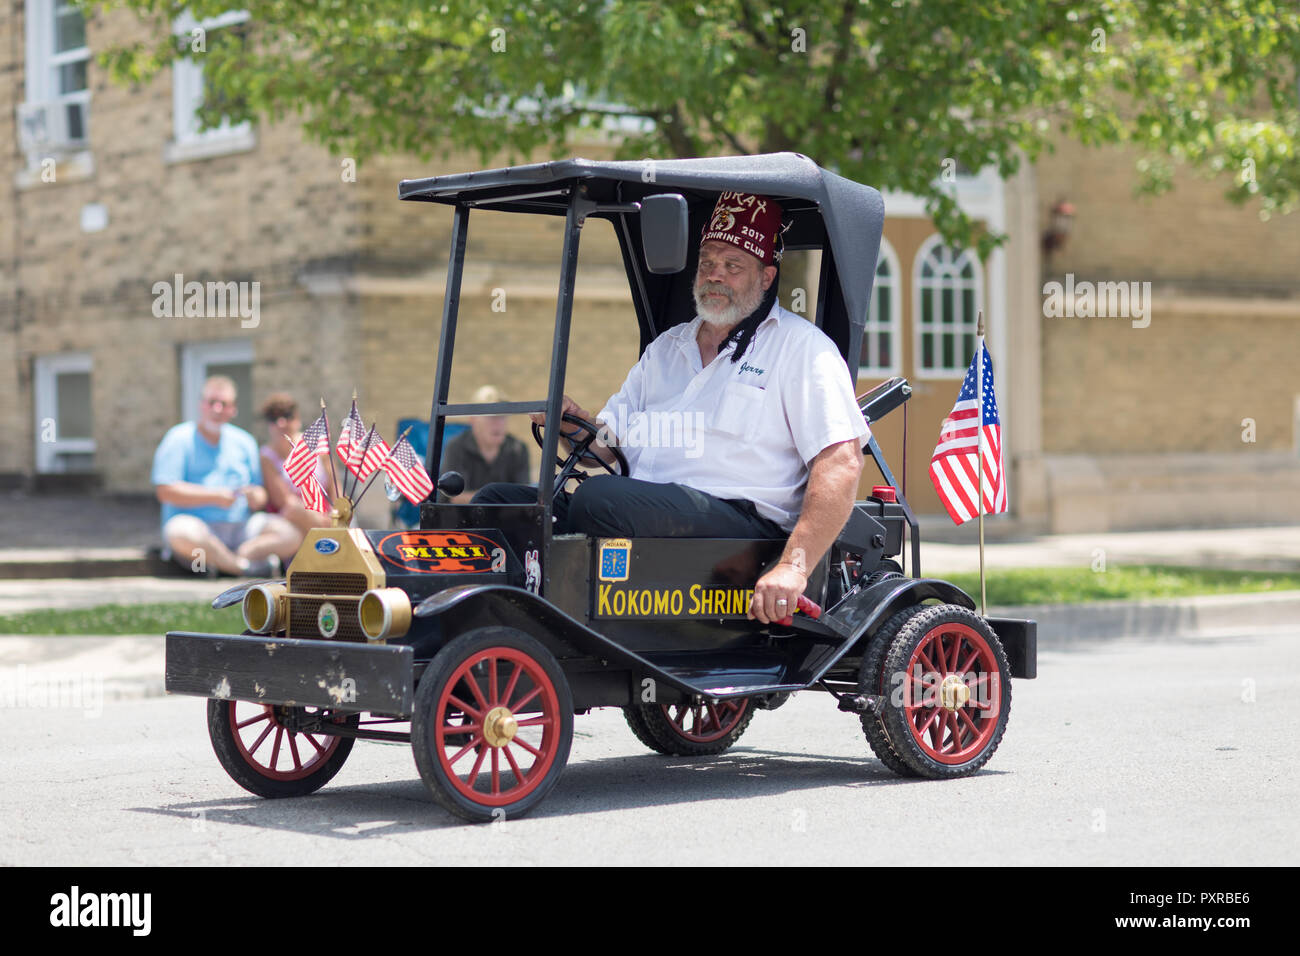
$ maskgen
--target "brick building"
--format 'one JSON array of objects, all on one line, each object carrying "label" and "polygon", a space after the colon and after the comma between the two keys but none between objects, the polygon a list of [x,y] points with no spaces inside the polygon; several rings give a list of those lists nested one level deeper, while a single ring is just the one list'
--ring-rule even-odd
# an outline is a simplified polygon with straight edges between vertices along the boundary
[{"label": "brick building", "polygon": [[[0,104],[13,119],[14,142],[0,156],[0,482],[44,486],[89,473],[107,492],[147,494],[153,446],[169,426],[192,415],[204,376],[223,371],[241,383],[241,420],[262,438],[252,412],[269,391],[289,390],[309,417],[322,395],[337,426],[355,387],[362,412],[390,438],[398,418],[428,416],[451,219],[448,209],[396,201],[398,179],[476,168],[476,158],[455,156],[432,163],[386,158],[361,165],[306,142],[293,122],[198,132],[192,113],[203,92],[201,56],[136,89],[111,85],[91,54],[139,35],[140,22],[129,12],[101,16],[87,24],[61,0],[26,0],[0,9]],[[917,389],[909,414],[909,491],[921,513],[939,511],[924,468],[969,359],[976,310],[987,315],[1011,471],[1013,520],[1002,527],[1068,530],[1300,519],[1300,464],[1297,453],[1300,382],[1289,366],[1300,353],[1300,231],[1294,218],[1261,223],[1253,210],[1227,206],[1217,184],[1188,179],[1169,197],[1138,201],[1131,196],[1131,159],[1120,153],[1063,149],[1005,182],[987,174],[961,178],[954,187],[964,208],[1011,240],[985,262],[943,244],[913,197],[886,195],[885,237],[858,390],[889,374],[905,374]],[[560,246],[558,221],[477,211],[471,219],[453,400],[493,381],[517,400],[544,395]],[[584,232],[567,390],[590,408],[599,407],[637,357],[637,336],[618,251],[607,223],[593,222]],[[1140,329],[1124,318],[1061,318],[1045,316],[1043,283],[1070,274],[1078,282],[1151,281],[1150,324]],[[226,306],[187,316],[183,302],[160,302],[179,277],[226,295]],[[1062,197],[1077,209],[1070,238],[1045,259],[1041,240]],[[881,424],[881,439],[895,458],[901,421]],[[574,154],[608,156],[609,143],[582,142]],[[383,521],[383,496],[371,495],[366,521]],[[799,288],[801,263],[790,262],[782,286]],[[237,15],[206,25],[215,30],[238,22]],[[511,428],[531,443],[522,419]]]}]

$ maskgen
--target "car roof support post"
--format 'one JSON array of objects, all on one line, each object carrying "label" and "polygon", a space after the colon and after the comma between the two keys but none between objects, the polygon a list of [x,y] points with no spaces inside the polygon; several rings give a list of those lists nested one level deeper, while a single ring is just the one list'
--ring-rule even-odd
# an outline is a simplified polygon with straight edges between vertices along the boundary
[{"label": "car roof support post", "polygon": [[454,208],[454,214],[437,365],[435,380],[435,391],[430,418],[430,432],[426,457],[426,468],[436,484],[439,474],[446,414],[442,410],[447,404],[464,263],[467,241],[469,205],[457,204]]},{"label": "car roof support post", "polygon": [[580,231],[588,215],[595,211],[597,204],[586,196],[585,188],[574,188],[571,194],[566,218],[549,379],[549,390],[546,409],[548,426],[544,432],[538,488],[538,503],[546,509],[543,524],[544,548],[549,549],[552,524],[550,520],[555,489],[554,482],[569,341],[579,249]]}]

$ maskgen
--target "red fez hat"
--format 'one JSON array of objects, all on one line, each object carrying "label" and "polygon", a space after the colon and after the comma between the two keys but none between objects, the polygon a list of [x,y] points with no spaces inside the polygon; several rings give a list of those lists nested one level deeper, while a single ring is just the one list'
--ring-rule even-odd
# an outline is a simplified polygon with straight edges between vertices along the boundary
[{"label": "red fez hat", "polygon": [[709,223],[702,236],[701,242],[715,240],[731,244],[761,260],[764,266],[772,265],[781,258],[776,248],[776,240],[781,231],[782,206],[770,197],[728,191],[722,193],[715,207]]}]

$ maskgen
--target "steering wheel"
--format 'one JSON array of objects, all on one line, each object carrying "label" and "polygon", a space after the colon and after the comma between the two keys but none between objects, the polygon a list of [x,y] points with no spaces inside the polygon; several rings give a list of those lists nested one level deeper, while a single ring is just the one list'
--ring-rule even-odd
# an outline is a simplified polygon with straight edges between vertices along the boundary
[{"label": "steering wheel", "polygon": [[[608,446],[616,459],[617,470],[592,451],[590,447],[597,438],[600,431],[595,424],[571,414],[562,414],[562,422],[577,425],[585,437],[570,439],[573,447],[565,458],[556,457],[558,470],[555,481],[555,498],[562,491],[565,484],[570,478],[580,482],[587,477],[586,473],[578,470],[579,464],[596,464],[612,475],[627,476],[631,471],[623,452],[617,446]],[[539,447],[544,447],[542,426],[534,421],[531,432]]]}]

